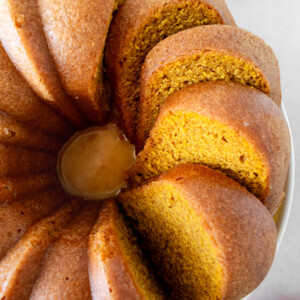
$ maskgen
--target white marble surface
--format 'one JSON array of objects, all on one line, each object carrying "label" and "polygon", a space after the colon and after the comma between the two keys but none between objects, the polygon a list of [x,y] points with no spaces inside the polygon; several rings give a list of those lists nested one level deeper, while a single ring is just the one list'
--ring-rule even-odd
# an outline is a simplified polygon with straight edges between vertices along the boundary
[{"label": "white marble surface", "polygon": [[226,0],[238,26],[253,32],[263,38],[273,49],[278,58],[281,70],[281,78],[283,97],[283,101],[291,124],[295,147],[296,169],[296,174],[294,196],[291,214],[285,235],[272,267],[266,278],[256,291],[251,295],[250,300],[300,300],[300,192],[300,121],[300,94],[299,90],[300,86],[300,0]]}]

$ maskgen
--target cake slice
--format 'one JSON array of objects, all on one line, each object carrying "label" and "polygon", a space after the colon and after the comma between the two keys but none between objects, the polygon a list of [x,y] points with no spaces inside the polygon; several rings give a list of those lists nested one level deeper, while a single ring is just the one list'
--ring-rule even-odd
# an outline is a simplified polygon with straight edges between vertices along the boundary
[{"label": "cake slice", "polygon": [[144,65],[141,77],[141,93],[137,134],[137,143],[140,151],[143,146],[155,121],[162,104],[168,96],[177,90],[192,84],[203,81],[233,81],[254,87],[270,96],[280,108],[281,98],[280,73],[277,60],[271,48],[261,39],[251,33],[237,27],[229,26],[210,25],[197,27],[183,31],[171,36],[158,44],[148,55]]},{"label": "cake slice", "polygon": [[34,174],[30,176],[5,177],[0,178],[0,204],[10,201],[13,199],[17,198],[22,195],[27,194],[27,195],[34,192],[47,189],[48,188],[60,185],[55,172],[46,173]]},{"label": "cake slice", "polygon": [[53,299],[77,299],[82,300],[87,299],[91,299],[91,293],[89,281],[88,266],[88,260],[87,247],[89,234],[96,219],[99,211],[99,203],[91,203],[86,205],[81,211],[63,231],[60,238],[50,248],[44,260],[40,273],[32,291],[30,300]]},{"label": "cake slice", "polygon": [[38,2],[46,38],[57,69],[65,89],[69,95],[71,95],[78,106],[90,122],[95,123],[103,122],[109,108],[108,100],[109,96],[103,81],[102,71],[103,73],[103,53],[107,35],[114,8],[116,4],[114,0],[97,0],[93,1],[71,0],[39,0]]},{"label": "cake slice", "polygon": [[62,147],[63,143],[61,139],[48,135],[47,135],[39,130],[34,128],[30,126],[19,122],[15,120],[11,117],[0,111],[0,143],[13,145],[31,148],[40,149],[57,152]]},{"label": "cake slice", "polygon": [[19,241],[12,250],[8,252],[4,259],[0,263],[0,299],[29,299],[30,294],[46,253],[50,245],[60,237],[63,229],[71,220],[79,208],[77,200],[63,205],[55,212],[30,228]]},{"label": "cake slice", "polygon": [[280,203],[289,164],[290,151],[291,145],[288,127],[280,110],[268,96],[257,90],[239,83],[220,81],[218,82],[204,82],[186,87],[172,94],[165,102],[143,150],[138,154],[136,162],[132,167],[131,174],[132,182],[136,183],[155,176],[176,165],[188,162],[202,164],[220,170],[240,183],[260,199],[267,207],[271,213],[275,212]]},{"label": "cake slice", "polygon": [[127,191],[119,195],[118,200],[132,220],[142,238],[153,262],[159,270],[159,274],[163,277],[164,285],[168,290],[169,299],[241,299],[257,287],[266,275],[272,263],[276,248],[277,233],[274,221],[268,211],[259,201],[236,182],[219,172],[200,165],[183,164],[144,184],[140,187]]},{"label": "cake slice", "polygon": [[2,111],[19,121],[51,134],[62,137],[69,137],[72,133],[73,129],[63,118],[59,116],[42,102],[31,89],[26,81],[16,69],[3,48],[1,42],[0,45],[0,109]]},{"label": "cake slice", "polygon": [[112,23],[106,48],[106,65],[110,81],[113,87],[114,99],[118,107],[121,125],[123,130],[128,138],[133,141],[136,126],[139,97],[139,80],[142,65],[147,54],[155,45],[165,38],[175,33],[185,29],[201,25],[214,24],[223,24],[236,25],[228,9],[224,0],[126,0],[124,4],[118,11]]},{"label": "cake slice", "polygon": [[36,93],[49,105],[62,115],[74,125],[80,128],[86,125],[84,120],[76,107],[65,93],[56,70],[51,56],[49,51],[44,33],[42,21],[39,14],[39,10],[38,1],[32,0],[0,0],[1,9],[0,14],[0,37],[2,44],[11,60]]},{"label": "cake slice", "polygon": [[68,198],[65,192],[59,188],[55,189],[48,189],[44,191],[39,191],[26,196],[22,196],[14,200],[5,202],[0,205],[0,260],[4,257],[6,253],[19,239],[29,227],[51,212],[55,208]]},{"label": "cake slice", "polygon": [[98,219],[90,235],[88,248],[89,254],[89,272],[92,295],[93,299],[111,299],[118,300],[129,299],[133,300],[138,299],[146,299],[150,300],[163,299],[163,293],[151,270],[149,263],[146,259],[138,245],[136,240],[130,228],[125,222],[124,218],[119,212],[115,200],[109,199],[103,202]]},{"label": "cake slice", "polygon": [[0,177],[9,176],[22,176],[32,174],[40,173],[46,171],[54,171],[56,168],[56,154],[46,151],[32,149],[28,148],[24,148],[11,145],[0,144]]}]

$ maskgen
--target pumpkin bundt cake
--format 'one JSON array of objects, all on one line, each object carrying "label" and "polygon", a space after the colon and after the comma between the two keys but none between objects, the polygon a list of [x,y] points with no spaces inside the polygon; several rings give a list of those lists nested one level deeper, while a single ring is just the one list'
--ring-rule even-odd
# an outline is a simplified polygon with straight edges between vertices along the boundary
[{"label": "pumpkin bundt cake", "polygon": [[290,137],[288,127],[280,110],[268,96],[257,90],[235,82],[217,81],[219,82],[203,82],[178,90],[167,99],[161,109],[157,120],[143,151],[137,156],[137,160],[130,171],[133,182],[139,182],[143,179],[151,178],[176,165],[187,162],[204,164],[212,168],[220,170],[239,182],[260,199],[273,214],[279,205],[289,164],[290,148]]},{"label": "pumpkin bundt cake", "polygon": [[143,66],[141,78],[141,92],[136,142],[140,151],[156,119],[160,107],[167,97],[175,91],[188,85],[203,81],[215,81],[219,80],[234,81],[257,88],[271,97],[280,108],[281,97],[280,74],[277,60],[272,50],[263,40],[249,32],[239,28],[231,26],[210,25],[196,27],[173,35],[161,42],[149,53]]},{"label": "pumpkin bundt cake", "polygon": [[[0,300],[39,299],[106,300],[205,299],[240,299],[258,286],[270,268],[276,247],[276,229],[271,215],[279,205],[289,161],[290,143],[288,129],[279,108],[281,97],[278,64],[271,49],[260,39],[236,26],[224,0],[0,0],[0,294]],[[141,148],[154,123],[154,127],[143,151],[136,157],[135,148],[118,128],[119,123],[132,143],[138,131],[137,146]]]},{"label": "pumpkin bundt cake", "polygon": [[117,197],[143,239],[153,262],[159,269],[165,285],[168,289],[172,299],[240,299],[256,287],[266,275],[271,265],[276,250],[276,229],[274,221],[265,207],[251,194],[234,181],[221,173],[199,165],[187,165],[183,164],[155,178],[139,187],[125,192]]},{"label": "pumpkin bundt cake", "polygon": [[137,243],[130,228],[126,224],[124,218],[118,210],[116,203],[112,198],[104,201],[97,221],[90,235],[89,244],[89,265],[90,281],[93,299],[112,299],[116,300],[131,299],[145,299],[149,300],[164,299],[162,290],[154,276],[147,261]]},{"label": "pumpkin bundt cake", "polygon": [[117,13],[112,23],[106,49],[106,62],[107,70],[113,89],[114,99],[118,107],[121,127],[128,138],[133,142],[135,131],[139,97],[139,80],[142,65],[147,54],[156,44],[168,36],[185,29],[201,25],[214,24],[222,24],[235,25],[234,20],[229,11],[224,0],[126,0],[124,4]]}]

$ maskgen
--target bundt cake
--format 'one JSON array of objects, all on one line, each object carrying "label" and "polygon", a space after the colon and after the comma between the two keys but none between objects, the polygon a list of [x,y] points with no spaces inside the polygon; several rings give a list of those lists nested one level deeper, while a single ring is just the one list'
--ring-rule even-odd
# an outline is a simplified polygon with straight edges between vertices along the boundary
[{"label": "bundt cake", "polygon": [[216,81],[218,82],[201,82],[177,91],[169,97],[161,108],[159,115],[143,150],[138,154],[136,162],[130,171],[133,183],[153,177],[174,166],[186,162],[203,164],[222,171],[239,182],[260,199],[273,214],[279,205],[289,164],[290,148],[290,137],[288,127],[280,110],[268,96],[253,88],[234,82]]},{"label": "bundt cake", "polygon": [[106,49],[106,64],[107,70],[113,89],[114,99],[118,107],[120,116],[119,120],[122,128],[127,137],[132,141],[134,140],[135,129],[136,125],[139,99],[139,80],[142,65],[147,54],[156,44],[168,36],[185,29],[200,25],[215,24],[222,24],[235,25],[234,20],[229,11],[224,0],[126,0],[124,4],[117,13],[112,23]]},{"label": "bundt cake", "polygon": [[219,80],[234,81],[257,88],[271,97],[278,106],[280,106],[281,98],[280,76],[278,62],[271,48],[260,38],[242,29],[231,26],[210,25],[197,27],[173,35],[158,44],[148,55],[143,66],[141,77],[141,93],[137,133],[137,141],[138,149],[141,150],[155,121],[161,105],[167,97],[175,91],[186,86],[202,81],[215,81]]},{"label": "bundt cake", "polygon": [[[110,300],[197,299],[239,299],[257,287],[270,268],[276,247],[276,228],[271,215],[279,205],[289,161],[290,144],[288,128],[279,109],[281,98],[278,64],[271,49],[260,39],[245,31],[237,28],[224,0],[18,0],[0,0],[0,289],[0,300],[53,299],[106,299]],[[90,134],[83,144],[79,142],[66,168],[62,167],[68,147],[97,128],[104,135]],[[137,146],[141,149],[149,130],[153,127],[151,135],[135,164],[135,145],[131,145],[117,126],[121,126],[132,143],[138,130]],[[73,175],[75,190],[64,184],[66,169]],[[80,186],[80,198],[76,192]]]},{"label": "bundt cake", "polygon": [[108,199],[103,202],[98,219],[90,235],[89,242],[89,265],[90,281],[93,299],[114,299],[118,300],[129,299],[146,299],[151,300],[164,299],[162,290],[154,276],[149,263],[143,255],[131,230],[126,224],[126,222],[118,210],[116,203],[113,199]]},{"label": "bundt cake", "polygon": [[199,165],[187,165],[183,164],[136,188],[122,193],[118,198],[121,204],[135,225],[143,240],[153,262],[159,268],[164,284],[169,290],[170,299],[240,299],[256,287],[266,275],[271,265],[276,247],[276,229],[274,221],[265,207],[252,195],[233,180],[218,172]]}]

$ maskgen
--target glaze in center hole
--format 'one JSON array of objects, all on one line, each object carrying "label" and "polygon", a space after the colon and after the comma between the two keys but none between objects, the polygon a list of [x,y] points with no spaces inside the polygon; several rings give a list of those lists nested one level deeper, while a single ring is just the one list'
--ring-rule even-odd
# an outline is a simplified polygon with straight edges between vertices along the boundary
[{"label": "glaze in center hole", "polygon": [[133,145],[128,142],[124,135],[115,124],[111,123],[101,127],[93,127],[81,132],[76,133],[64,146],[59,155],[57,168],[59,178],[65,190],[74,195],[90,200],[100,200],[116,196],[122,188],[126,186],[126,173],[129,169],[135,160],[135,149]]}]

